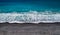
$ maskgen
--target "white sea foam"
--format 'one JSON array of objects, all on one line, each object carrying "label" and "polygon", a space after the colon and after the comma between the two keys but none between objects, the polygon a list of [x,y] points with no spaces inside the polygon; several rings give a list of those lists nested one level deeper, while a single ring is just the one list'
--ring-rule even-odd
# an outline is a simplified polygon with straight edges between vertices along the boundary
[{"label": "white sea foam", "polygon": [[47,12],[39,12],[35,11],[31,11],[29,12],[17,13],[0,13],[0,23],[3,22],[16,23],[34,23],[45,22],[43,23],[50,22],[50,23],[53,22],[60,22],[60,14],[56,13],[57,14],[53,14],[52,12],[45,11]]}]

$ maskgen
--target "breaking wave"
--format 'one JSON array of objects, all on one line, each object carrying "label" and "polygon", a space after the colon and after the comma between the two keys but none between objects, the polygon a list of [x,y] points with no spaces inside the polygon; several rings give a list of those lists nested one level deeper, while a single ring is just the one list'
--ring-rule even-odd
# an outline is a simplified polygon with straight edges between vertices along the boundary
[{"label": "breaking wave", "polygon": [[23,12],[19,13],[0,13],[0,23],[3,22],[16,23],[33,23],[46,22],[60,22],[60,14],[58,13],[54,13],[46,11],[44,12],[31,11],[27,12]]}]

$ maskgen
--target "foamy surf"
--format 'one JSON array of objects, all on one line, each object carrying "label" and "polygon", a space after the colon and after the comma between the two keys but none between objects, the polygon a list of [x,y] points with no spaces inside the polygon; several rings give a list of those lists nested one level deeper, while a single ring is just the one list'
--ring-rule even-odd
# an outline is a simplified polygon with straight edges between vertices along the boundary
[{"label": "foamy surf", "polygon": [[60,14],[56,13],[57,14],[53,14],[52,12],[45,11],[47,12],[40,12],[34,11],[30,11],[30,12],[18,13],[0,13],[0,23],[6,22],[13,23],[41,23],[39,22],[47,23],[60,22]]}]

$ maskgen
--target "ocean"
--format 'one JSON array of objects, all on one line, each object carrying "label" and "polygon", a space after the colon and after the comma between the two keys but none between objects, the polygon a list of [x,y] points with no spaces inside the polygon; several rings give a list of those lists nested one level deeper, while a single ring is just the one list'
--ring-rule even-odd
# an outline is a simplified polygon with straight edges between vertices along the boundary
[{"label": "ocean", "polygon": [[6,0],[0,0],[0,22],[6,22],[15,23],[13,22],[22,23],[33,23],[46,22],[60,22],[60,1],[56,0],[48,0],[50,1],[46,0],[8,0],[10,1]]}]

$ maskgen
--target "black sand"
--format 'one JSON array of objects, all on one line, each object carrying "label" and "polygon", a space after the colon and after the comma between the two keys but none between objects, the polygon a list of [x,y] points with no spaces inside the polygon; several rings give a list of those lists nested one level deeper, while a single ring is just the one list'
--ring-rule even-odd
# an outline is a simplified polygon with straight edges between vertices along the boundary
[{"label": "black sand", "polygon": [[28,23],[23,24],[15,23],[9,23],[5,22],[7,23],[0,23],[0,35],[60,35],[60,23],[38,23],[40,24]]}]

